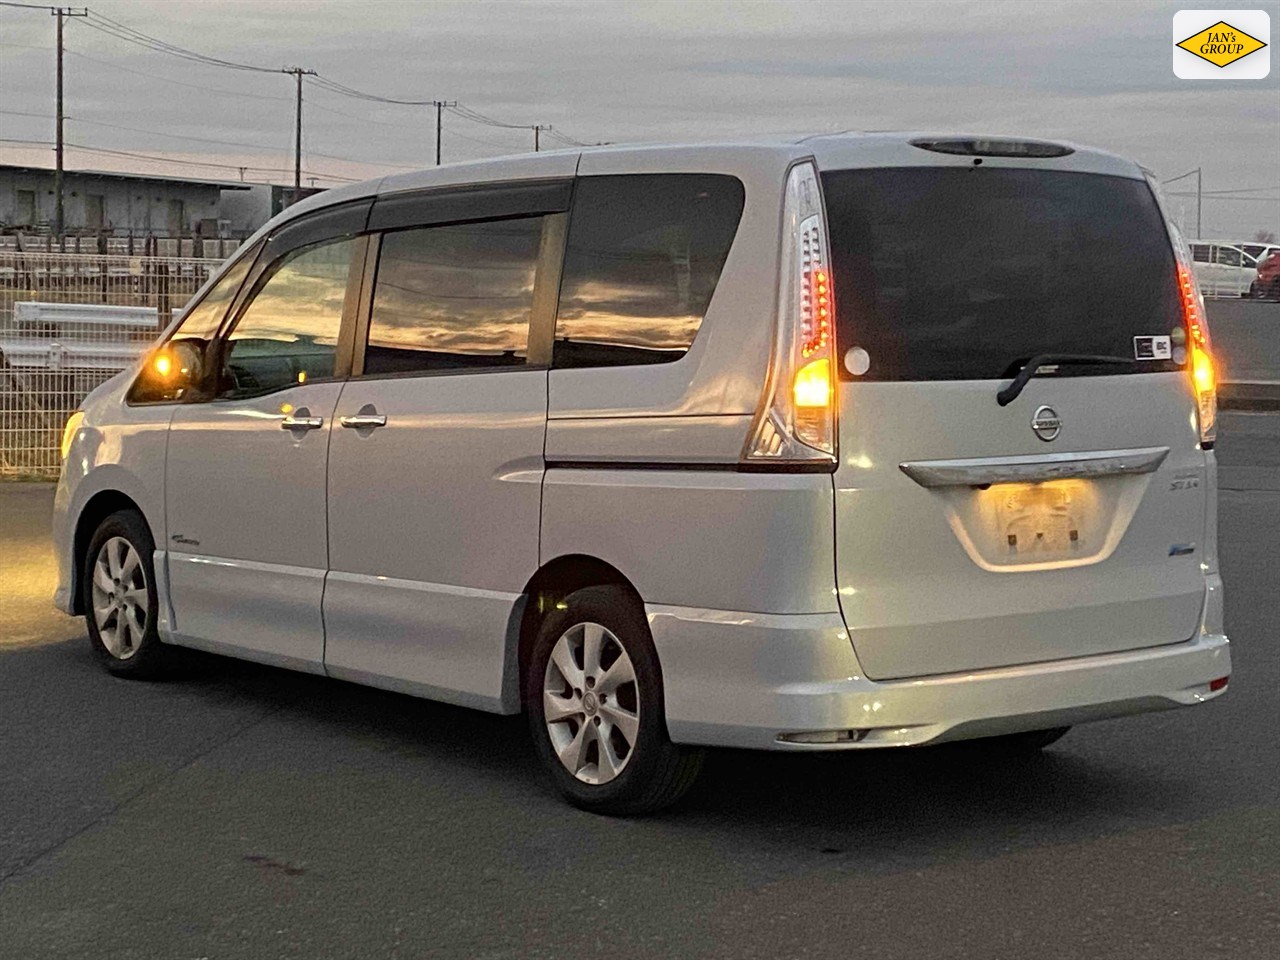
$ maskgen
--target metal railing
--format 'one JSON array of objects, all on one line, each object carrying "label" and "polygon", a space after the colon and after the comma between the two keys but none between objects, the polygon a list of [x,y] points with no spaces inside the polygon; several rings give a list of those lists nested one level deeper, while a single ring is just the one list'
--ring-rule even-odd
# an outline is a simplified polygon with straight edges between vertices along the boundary
[{"label": "metal railing", "polygon": [[67,419],[87,393],[132,363],[223,261],[188,257],[140,257],[123,254],[79,254],[0,250],[0,477],[55,478],[59,473],[61,432]]}]

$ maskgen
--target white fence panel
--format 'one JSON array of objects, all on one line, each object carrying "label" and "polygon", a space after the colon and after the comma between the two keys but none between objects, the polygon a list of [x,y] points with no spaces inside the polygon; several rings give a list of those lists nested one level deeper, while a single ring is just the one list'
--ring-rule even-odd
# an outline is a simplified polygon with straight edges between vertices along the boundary
[{"label": "white fence panel", "polygon": [[140,257],[121,254],[95,254],[18,251],[0,246],[0,477],[55,478],[60,470],[59,446],[64,423],[86,394],[121,370],[129,366],[220,265],[221,260],[187,257]]}]

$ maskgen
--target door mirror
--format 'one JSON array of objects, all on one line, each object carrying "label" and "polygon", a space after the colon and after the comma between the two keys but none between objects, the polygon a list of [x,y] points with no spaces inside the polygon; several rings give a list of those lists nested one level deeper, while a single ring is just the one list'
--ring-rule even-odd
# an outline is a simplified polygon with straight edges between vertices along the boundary
[{"label": "door mirror", "polygon": [[129,399],[134,402],[157,402],[179,400],[202,381],[204,367],[204,341],[183,339],[168,342],[152,353],[134,385]]}]

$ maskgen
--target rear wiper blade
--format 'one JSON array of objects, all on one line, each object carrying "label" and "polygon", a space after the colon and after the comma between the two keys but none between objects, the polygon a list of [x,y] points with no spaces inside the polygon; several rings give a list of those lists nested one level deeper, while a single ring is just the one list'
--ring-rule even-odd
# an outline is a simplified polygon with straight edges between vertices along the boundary
[{"label": "rear wiper blade", "polygon": [[1016,398],[1042,365],[1090,365],[1099,364],[1132,365],[1138,362],[1132,358],[1117,356],[1059,353],[1045,353],[1031,358],[1024,364],[1011,382],[997,393],[997,401],[1000,406],[1006,406]]}]

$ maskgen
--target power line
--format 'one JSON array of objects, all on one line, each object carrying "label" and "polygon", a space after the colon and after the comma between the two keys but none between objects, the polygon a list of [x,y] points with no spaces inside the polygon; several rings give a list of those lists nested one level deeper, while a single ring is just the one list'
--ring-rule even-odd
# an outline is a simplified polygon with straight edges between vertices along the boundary
[{"label": "power line", "polygon": [[[194,161],[105,148],[95,147],[68,142],[66,146],[83,152],[142,159],[169,164],[241,171],[248,170],[287,175],[289,168],[284,166],[273,167],[223,163],[212,161]],[[323,179],[350,182],[359,182],[359,178],[350,177],[304,169],[303,174]],[[0,138],[0,143],[8,143],[29,146],[54,146],[54,141],[9,138]]]},{"label": "power line", "polygon": [[372,102],[408,106],[435,106],[435,100],[421,100],[399,99],[372,94],[347,86],[322,75],[317,74],[313,79],[315,83],[324,89],[352,98]]},{"label": "power line", "polygon": [[134,133],[138,133],[170,139],[223,146],[242,147],[257,150],[263,149],[261,143],[249,143],[237,141],[227,141],[216,139],[174,134],[159,131],[133,127],[74,117],[66,117],[69,122],[91,125]]},{"label": "power line", "polygon": [[463,105],[455,105],[450,111],[472,121],[478,123],[494,127],[512,129],[529,129],[529,124],[516,124],[499,121]]},{"label": "power line", "polygon": [[66,53],[76,58],[141,77],[216,94],[259,100],[281,102],[289,102],[292,98],[282,96],[261,94],[213,88],[200,84],[175,79],[147,72],[137,70],[107,61],[97,59],[67,48]]},{"label": "power line", "polygon": [[99,14],[91,12],[84,25],[116,38],[151,50],[194,62],[247,72],[274,73],[283,72],[278,68],[274,68],[242,63],[202,54],[156,38]]}]

